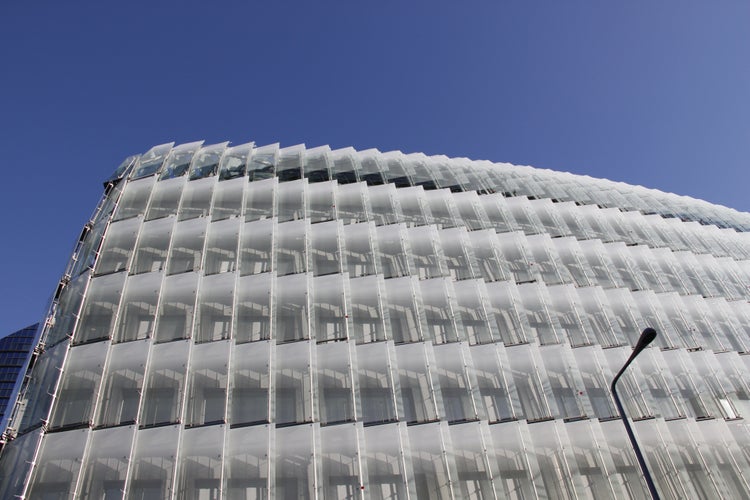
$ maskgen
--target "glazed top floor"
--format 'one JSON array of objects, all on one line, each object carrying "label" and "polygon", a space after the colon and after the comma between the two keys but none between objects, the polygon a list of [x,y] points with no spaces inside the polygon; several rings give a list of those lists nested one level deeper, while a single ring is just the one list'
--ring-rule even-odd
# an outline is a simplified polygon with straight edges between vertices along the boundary
[{"label": "glazed top floor", "polygon": [[398,187],[421,186],[426,190],[447,188],[454,192],[500,193],[508,197],[548,198],[554,201],[572,201],[582,204],[651,214],[746,232],[750,230],[750,214],[704,201],[638,186],[568,173],[523,166],[440,156],[427,156],[421,153],[405,154],[398,151],[382,153],[375,149],[357,151],[351,147],[333,150],[326,146],[307,149],[303,144],[282,148],[275,144],[258,147],[252,142],[231,147],[228,142],[207,146],[201,141],[176,146],[172,143],[155,146],[143,154],[127,157],[106,181],[104,185],[156,176],[158,182],[186,176],[187,182],[213,177],[219,182],[246,176],[250,182],[276,177],[282,182],[305,178],[309,183],[335,180],[340,184],[365,182],[369,185],[394,184]]}]

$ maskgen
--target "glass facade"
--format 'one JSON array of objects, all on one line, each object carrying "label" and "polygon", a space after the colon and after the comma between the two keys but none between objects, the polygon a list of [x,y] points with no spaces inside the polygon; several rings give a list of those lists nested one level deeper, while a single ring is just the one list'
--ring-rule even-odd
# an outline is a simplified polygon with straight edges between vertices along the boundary
[{"label": "glass facade", "polygon": [[165,144],[125,160],[105,183],[105,193],[82,233],[54,298],[5,433],[8,439],[0,457],[0,498],[264,499],[643,498],[647,492],[608,387],[644,327],[652,326],[661,334],[621,380],[620,393],[663,499],[750,497],[750,230],[750,215],[706,202],[636,186],[522,166],[371,150],[215,144]]},{"label": "glass facade", "polygon": [[3,431],[5,429],[11,412],[8,407],[13,404],[20,386],[35,344],[39,325],[35,324],[0,338],[0,424]]}]

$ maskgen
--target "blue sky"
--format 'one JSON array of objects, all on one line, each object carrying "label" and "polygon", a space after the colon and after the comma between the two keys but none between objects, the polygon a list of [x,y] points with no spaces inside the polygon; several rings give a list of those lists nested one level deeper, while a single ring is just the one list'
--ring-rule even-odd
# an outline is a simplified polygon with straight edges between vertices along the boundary
[{"label": "blue sky", "polygon": [[462,156],[589,174],[698,197],[747,211],[750,150],[750,3],[742,1],[494,1],[209,1],[53,2],[7,0],[0,5],[0,164],[3,176],[0,203],[5,235],[1,253],[0,334],[40,320],[76,238],[101,195],[101,181],[126,157],[160,143],[195,140],[320,145]]}]

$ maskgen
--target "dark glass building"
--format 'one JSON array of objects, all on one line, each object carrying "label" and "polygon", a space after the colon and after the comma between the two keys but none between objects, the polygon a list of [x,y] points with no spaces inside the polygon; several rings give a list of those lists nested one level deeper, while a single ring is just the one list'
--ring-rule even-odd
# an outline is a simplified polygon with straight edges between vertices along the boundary
[{"label": "dark glass building", "polygon": [[262,499],[645,498],[647,491],[608,387],[644,327],[653,326],[660,334],[623,377],[620,392],[662,498],[747,498],[750,494],[750,355],[750,214],[682,196],[585,176],[484,161],[367,150],[189,143],[162,145],[126,160],[105,183],[104,196],[83,230],[43,325],[36,356],[17,401],[0,461],[0,498]]},{"label": "dark glass building", "polygon": [[8,406],[13,404],[22,381],[22,377],[25,373],[36,339],[39,324],[34,324],[10,334],[0,339],[0,429],[5,429],[12,409]]}]

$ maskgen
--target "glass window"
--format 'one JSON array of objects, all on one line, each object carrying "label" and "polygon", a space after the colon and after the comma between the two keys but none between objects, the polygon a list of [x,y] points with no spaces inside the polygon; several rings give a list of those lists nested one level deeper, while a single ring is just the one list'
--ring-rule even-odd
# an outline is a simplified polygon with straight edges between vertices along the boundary
[{"label": "glass window", "polygon": [[331,172],[331,177],[336,180],[340,185],[359,182],[359,179],[357,173],[358,168],[355,165],[355,160],[352,155],[357,152],[352,148],[343,149],[332,151],[331,155],[332,159]]},{"label": "glass window", "polygon": [[450,277],[455,281],[480,277],[471,249],[465,228],[452,229],[437,231],[439,239],[439,247]]},{"label": "glass window", "polygon": [[69,346],[67,342],[62,342],[54,347],[45,351],[37,360],[31,370],[26,388],[21,394],[17,406],[19,412],[13,418],[13,426],[21,433],[40,426],[47,422],[48,414],[54,395],[54,387],[58,380]]},{"label": "glass window", "polygon": [[167,273],[168,275],[192,271],[200,269],[202,261],[204,243],[206,232],[206,219],[199,219],[176,224],[173,233],[169,261],[167,267]]},{"label": "glass window", "polygon": [[541,363],[537,360],[538,350],[530,345],[526,344],[506,348],[512,372],[512,377],[517,391],[524,416],[530,422],[537,422],[553,418],[554,412],[547,397],[551,392],[544,382],[546,378],[542,369]]},{"label": "glass window", "polygon": [[328,425],[354,421],[355,417],[353,399],[350,344],[346,342],[337,342],[335,343],[320,344],[316,346],[317,366],[317,375],[319,410],[321,425]]},{"label": "glass window", "polygon": [[583,287],[591,286],[595,284],[593,280],[589,278],[587,267],[584,263],[584,258],[581,253],[581,251],[575,238],[570,237],[555,239],[555,247],[561,266],[565,268],[576,286]]},{"label": "glass window", "polygon": [[271,345],[268,341],[255,344],[248,344],[238,345],[234,348],[231,373],[232,375],[230,400],[231,404],[230,420],[232,428],[242,426],[269,422],[269,370],[271,355]]},{"label": "glass window", "polygon": [[363,343],[380,341],[386,339],[384,316],[382,302],[382,291],[384,286],[381,282],[381,278],[373,276],[351,279],[349,288],[351,296],[351,323],[350,338],[358,343]]},{"label": "glass window", "polygon": [[234,274],[222,274],[214,276],[204,277],[200,285],[198,304],[199,315],[196,319],[195,334],[195,342],[210,342],[229,338],[231,330],[233,311],[233,305],[235,278]]},{"label": "glass window", "polygon": [[469,342],[472,344],[487,343],[500,340],[498,332],[491,325],[488,318],[488,305],[487,293],[481,280],[464,280],[464,281],[452,283],[455,290],[456,304],[458,314]]},{"label": "glass window", "polygon": [[449,427],[450,433],[450,441],[452,445],[449,449],[457,470],[457,491],[463,499],[489,499],[495,496],[490,480],[492,476],[487,458],[486,439],[482,434],[489,431],[477,424],[472,423],[461,425],[454,425]]},{"label": "glass window", "polygon": [[278,182],[276,178],[271,178],[262,181],[252,182],[246,187],[245,202],[245,221],[250,221],[266,219],[274,217],[275,198]]},{"label": "glass window", "polygon": [[213,200],[213,205],[211,209],[212,215],[212,221],[222,220],[240,215],[243,209],[243,196],[246,183],[241,177],[230,181],[219,183],[215,190]]},{"label": "glass window", "polygon": [[219,180],[222,181],[246,176],[245,175],[248,158],[253,146],[253,142],[233,147],[227,149],[222,157],[219,170]]},{"label": "glass window", "polygon": [[184,177],[157,183],[153,191],[145,218],[147,221],[161,218],[177,214],[185,183]]},{"label": "glass window", "polygon": [[133,219],[110,225],[105,236],[101,251],[98,260],[98,264],[96,270],[97,275],[109,274],[121,271],[127,269],[133,251],[140,226],[140,219]]},{"label": "glass window", "polygon": [[397,279],[385,280],[386,305],[390,322],[391,337],[396,343],[409,342],[417,342],[423,339],[424,328],[417,303],[418,299],[416,294],[419,286],[417,280],[411,276]]},{"label": "glass window", "polygon": [[88,270],[94,268],[105,230],[108,227],[106,219],[100,221],[95,224],[90,231],[84,228],[85,236],[83,232],[75,251],[75,262],[70,269],[69,273],[71,277],[75,277]]},{"label": "glass window", "polygon": [[276,268],[278,276],[305,272],[307,263],[306,234],[308,231],[308,222],[303,220],[283,224],[279,224],[276,228]]},{"label": "glass window", "polygon": [[149,349],[149,341],[141,341],[112,346],[108,366],[104,376],[98,415],[96,422],[96,427],[107,427],[128,424],[135,424],[138,413],[146,363]]},{"label": "glass window", "polygon": [[479,196],[479,202],[481,205],[483,212],[487,215],[487,219],[491,227],[498,233],[518,231],[522,228],[515,222],[505,199],[499,195]]},{"label": "glass window", "polygon": [[437,343],[454,342],[466,338],[459,320],[455,315],[456,306],[452,298],[454,294],[451,288],[451,281],[447,279],[436,278],[431,280],[424,280],[420,282],[421,295],[427,332],[426,338],[430,339]]},{"label": "glass window", "polygon": [[426,192],[425,195],[433,221],[439,228],[448,228],[457,226],[458,213],[449,190],[438,190]]},{"label": "glass window", "polygon": [[514,345],[529,342],[529,326],[526,319],[517,287],[511,282],[496,282],[486,284],[490,307],[489,314],[490,319],[495,325],[505,345]]},{"label": "glass window", "polygon": [[117,221],[134,217],[144,214],[155,182],[153,177],[130,181],[127,183],[119,200],[115,211],[112,220]]},{"label": "glass window", "polygon": [[432,221],[422,187],[409,187],[396,190],[396,194],[402,215],[402,221],[406,223],[409,227],[426,225]]},{"label": "glass window", "polygon": [[73,335],[74,329],[76,322],[81,316],[80,308],[83,300],[84,293],[89,282],[90,273],[86,272],[71,281],[67,286],[63,288],[57,303],[51,325],[45,339],[45,343],[48,348],[56,344],[69,336]]},{"label": "glass window", "polygon": [[305,150],[303,144],[282,149],[279,152],[278,163],[276,169],[276,175],[280,182],[286,182],[301,179],[303,175],[301,171]]},{"label": "glass window", "polygon": [[442,159],[435,161],[433,160],[430,166],[436,178],[439,187],[448,189],[452,192],[460,192],[464,190],[454,173],[449,162]]},{"label": "glass window", "polygon": [[175,470],[180,431],[180,426],[176,425],[157,429],[142,430],[137,433],[135,450],[131,467],[132,471],[125,492],[125,497],[143,499],[165,499],[172,498],[173,492],[173,478]]},{"label": "glass window", "polygon": [[196,154],[189,171],[189,179],[191,181],[216,175],[220,161],[226,147],[227,143],[202,147]]},{"label": "glass window", "polygon": [[409,275],[409,265],[406,248],[406,238],[403,225],[396,226],[384,226],[376,228],[375,235],[377,242],[377,252],[380,265],[378,270],[382,272],[385,278],[390,278]]},{"label": "glass window", "polygon": [[271,317],[272,275],[268,274],[249,276],[240,278],[237,285],[237,301],[235,309],[234,338],[237,343],[249,342],[269,339],[271,332]]},{"label": "glass window", "polygon": [[406,231],[409,241],[410,254],[415,267],[416,272],[420,279],[425,279],[448,275],[447,271],[444,267],[438,245],[438,238],[436,229],[432,226],[424,226],[422,227],[415,227]]},{"label": "glass window", "polygon": [[426,350],[428,345],[420,343],[398,345],[395,349],[398,367],[398,372],[401,397],[401,403],[403,410],[403,419],[408,423],[423,423],[437,420],[438,416],[435,400],[435,391],[433,387],[434,378],[430,376]]},{"label": "glass window", "polygon": [[392,224],[396,223],[402,219],[400,212],[397,208],[396,201],[396,187],[392,184],[387,184],[377,187],[369,187],[367,190],[367,195],[369,199],[369,206],[368,215],[378,226]]},{"label": "glass window", "polygon": [[75,343],[83,343],[110,338],[116,313],[118,308],[125,279],[125,273],[119,273],[96,278],[92,280],[86,293],[86,298],[84,303],[80,320],[74,340]]},{"label": "glass window", "polygon": [[146,223],[142,226],[135,252],[134,260],[130,270],[131,274],[136,274],[162,271],[166,266],[169,245],[172,234],[174,219],[162,219],[155,221]]},{"label": "glass window", "polygon": [[139,160],[136,164],[130,176],[130,179],[137,179],[153,175],[159,171],[166,157],[169,153],[174,143],[170,143],[158,146],[155,146],[141,156]]},{"label": "glass window", "polygon": [[467,364],[471,363],[466,344],[462,343],[455,343],[436,346],[433,349],[436,363],[435,368],[441,393],[442,405],[445,412],[444,419],[452,423],[470,421],[478,419],[476,401],[479,395],[474,393],[478,384],[473,378],[473,373],[467,369]]},{"label": "glass window", "polygon": [[[186,417],[185,422],[186,426],[195,426],[208,425],[227,422],[225,416],[227,401],[227,372],[230,342],[226,341],[194,346],[191,356]],[[223,430],[219,439],[218,455],[221,451],[223,434]]]},{"label": "glass window", "polygon": [[156,310],[162,279],[162,274],[153,273],[143,275],[131,276],[127,281],[121,308],[114,340],[116,342],[125,342],[150,337],[153,333]]},{"label": "glass window", "polygon": [[426,425],[408,427],[410,451],[410,460],[414,476],[414,480],[417,498],[444,499],[452,498],[449,475],[446,462],[445,448],[441,434],[443,430],[438,422]]},{"label": "glass window", "polygon": [[364,427],[365,442],[364,453],[364,460],[368,477],[366,483],[371,498],[381,500],[400,498],[407,498],[407,490],[413,495],[417,495],[413,490],[413,480],[409,480],[405,470],[401,452],[405,440],[406,428],[399,424]]},{"label": "glass window", "polygon": [[304,169],[304,177],[307,178],[309,183],[325,182],[332,178],[329,173],[330,157],[330,149],[327,145],[307,150],[306,155]]},{"label": "glass window", "polygon": [[400,153],[387,153],[380,156],[384,159],[388,159],[380,164],[385,163],[385,167],[384,171],[387,183],[393,183],[399,188],[405,188],[412,185],[411,181],[403,165],[402,160],[403,155]]},{"label": "glass window", "polygon": [[310,252],[309,254],[310,262],[309,266],[315,276],[318,276],[341,272],[341,268],[339,232],[340,223],[336,220],[316,225],[310,232]]},{"label": "glass window", "polygon": [[61,380],[55,406],[49,426],[53,429],[62,429],[83,424],[90,424],[93,417],[93,411],[108,347],[107,343],[102,342],[93,344],[75,347],[69,352]]},{"label": "glass window", "polygon": [[321,451],[321,469],[322,481],[320,488],[323,494],[322,498],[340,499],[355,498],[361,494],[359,486],[365,484],[360,477],[361,467],[357,432],[357,428],[352,424],[330,428],[324,428],[320,430]]},{"label": "glass window", "polygon": [[510,270],[516,283],[527,283],[535,280],[531,264],[533,258],[527,248],[525,236],[521,233],[505,233],[496,235],[496,242],[499,252],[499,256],[503,261],[503,266]]},{"label": "glass window", "polygon": [[178,146],[172,149],[166,161],[159,177],[159,181],[180,177],[186,174],[189,168],[195,153],[202,145],[202,141]]},{"label": "glass window", "polygon": [[611,347],[624,344],[624,335],[617,317],[609,305],[606,293],[599,287],[583,287],[575,289],[575,293],[578,297],[573,299],[574,303],[578,304],[577,311],[581,316],[586,318],[591,334],[593,334],[598,344],[604,347]]},{"label": "glass window", "polygon": [[358,153],[359,167],[357,173],[361,181],[365,181],[368,186],[382,185],[386,181],[384,177],[384,169],[379,160],[376,150],[366,150]]},{"label": "glass window", "polygon": [[123,494],[129,463],[128,457],[130,456],[134,432],[133,426],[99,430],[92,433],[91,444],[83,469],[83,475],[79,494],[83,498],[121,498]]},{"label": "glass window", "polygon": [[363,224],[352,224],[343,227],[344,255],[349,276],[354,277],[376,274],[376,263],[372,240],[375,230],[373,222]]},{"label": "glass window", "polygon": [[531,337],[535,339],[541,345],[558,343],[562,342],[562,329],[556,318],[550,314],[549,306],[551,303],[551,298],[545,286],[532,283],[520,285],[517,288],[520,299],[519,306],[523,307],[523,313],[527,320]]},{"label": "glass window", "polygon": [[222,454],[224,442],[224,425],[184,430],[180,447],[179,467],[176,482],[176,498],[215,499],[220,498],[222,477]]},{"label": "glass window", "polygon": [[361,409],[361,420],[366,424],[381,424],[397,420],[396,405],[397,399],[392,368],[395,355],[392,350],[392,344],[379,343],[359,345],[356,349],[357,355],[357,372]]},{"label": "glass window", "polygon": [[475,191],[468,191],[461,193],[457,193],[452,196],[459,214],[464,226],[470,231],[489,228],[490,224],[486,213],[485,214],[479,201],[479,197]]},{"label": "glass window", "polygon": [[278,143],[269,145],[254,149],[248,164],[248,177],[250,182],[254,182],[271,178],[275,178],[275,166],[277,162],[278,154]]},{"label": "glass window", "polygon": [[309,338],[308,295],[308,280],[306,274],[298,274],[278,278],[276,282],[274,305],[274,320],[276,339],[278,343],[290,342]]},{"label": "glass window", "polygon": [[507,381],[511,380],[508,363],[501,360],[499,347],[491,344],[482,346],[472,346],[470,350],[474,375],[476,379],[476,387],[485,412],[485,417],[491,423],[504,422],[517,419],[521,412],[518,406],[518,396],[515,392],[515,386]]},{"label": "glass window", "polygon": [[425,155],[418,153],[405,155],[404,168],[408,175],[412,180],[414,186],[422,186],[424,190],[431,190],[438,189],[434,178],[430,170],[425,166]]},{"label": "glass window", "polygon": [[163,287],[154,337],[154,342],[168,342],[174,340],[188,338],[192,330],[198,278],[197,273],[189,273],[166,278]]},{"label": "glass window", "polygon": [[236,268],[237,262],[237,249],[239,234],[240,223],[238,219],[232,219],[219,222],[213,223],[208,226],[208,234],[205,251],[205,258],[204,273],[207,275],[229,272],[233,272]]},{"label": "glass window", "polygon": [[[188,340],[174,343],[153,346],[145,385],[145,389],[139,422],[141,428],[164,425],[170,423],[177,423],[181,420],[183,397],[185,386],[186,368],[190,345]],[[145,435],[141,431],[140,436]]]},{"label": "glass window", "polygon": [[87,428],[74,431],[48,434],[44,437],[39,454],[35,461],[35,467],[28,493],[30,498],[74,498],[77,482],[81,467],[81,461],[90,432]]},{"label": "glass window", "polygon": [[608,252],[599,240],[578,241],[587,267],[590,272],[589,277],[593,279],[595,284],[604,288],[608,288],[625,287],[614,270],[614,266],[608,256]]},{"label": "glass window", "polygon": [[271,453],[269,445],[269,429],[267,425],[261,426],[233,429],[229,431],[225,453],[224,468],[226,494],[229,499],[263,499],[268,498],[269,486],[268,488],[270,461],[269,457]]},{"label": "glass window", "polygon": [[368,214],[365,201],[366,197],[365,190],[367,186],[363,183],[358,183],[343,185],[339,182],[336,193],[336,207],[338,214],[338,218],[345,224],[350,224],[358,222],[363,222],[368,220]]},{"label": "glass window", "polygon": [[298,342],[276,346],[275,371],[275,420],[277,428],[281,426],[308,422],[312,421],[312,410],[313,393],[311,371],[311,350],[314,346],[309,342]]},{"label": "glass window", "polygon": [[311,281],[312,287],[312,319],[313,337],[319,342],[342,340],[347,339],[347,326],[349,314],[346,307],[347,303],[345,287],[348,282],[341,273],[315,278]]},{"label": "glass window", "polygon": [[242,228],[241,242],[239,250],[240,252],[240,275],[243,276],[253,274],[265,273],[271,270],[272,266],[273,235],[276,224],[274,220],[269,219],[245,224]]},{"label": "glass window", "polygon": [[546,374],[548,378],[552,396],[557,404],[559,414],[555,415],[563,418],[566,422],[587,417],[592,412],[587,407],[585,399],[582,394],[584,385],[576,366],[570,348],[565,345],[555,345],[551,346],[544,346],[539,349],[541,358],[544,362]]},{"label": "glass window", "polygon": [[562,440],[555,421],[536,423],[530,435],[533,445],[533,453],[539,466],[540,475],[537,480],[537,486],[543,488],[549,498],[571,499],[576,497],[573,481],[568,478],[573,474],[570,463],[566,459],[566,451],[570,445]]},{"label": "glass window", "polygon": [[311,223],[315,223],[332,220],[336,219],[336,207],[334,199],[334,194],[336,190],[336,184],[332,182],[320,182],[322,183],[311,184],[307,186],[307,218],[310,218]]},{"label": "glass window", "polygon": [[578,296],[575,288],[571,285],[560,285],[547,287],[548,296],[550,300],[548,303],[551,315],[556,319],[563,332],[567,337],[569,344],[573,347],[579,347],[585,345],[591,345],[596,340],[593,335],[593,330],[586,317],[578,300]]},{"label": "glass window", "polygon": [[497,471],[493,481],[498,496],[505,498],[535,498],[537,489],[532,478],[539,477],[539,469],[535,457],[528,452],[530,445],[528,434],[528,427],[524,423],[516,422],[490,426],[491,443],[488,450],[492,462],[496,463]]},{"label": "glass window", "polygon": [[210,210],[213,193],[216,183],[214,177],[188,183],[183,190],[182,198],[178,214],[178,221],[207,216]]},{"label": "glass window", "polygon": [[140,155],[134,155],[126,158],[104,182],[107,183],[115,183],[120,180],[126,175],[130,172],[131,167],[133,167]]},{"label": "glass window", "polygon": [[284,429],[277,429],[275,436],[275,491],[271,498],[307,500],[315,497],[315,474],[313,446],[313,429],[311,425],[289,427]]},{"label": "glass window", "polygon": [[[467,234],[481,277],[487,282],[496,281],[502,281],[511,279],[511,274],[504,262],[498,255],[495,242],[495,232],[489,231],[474,231]],[[445,253],[449,253],[448,249]]]},{"label": "glass window", "polygon": [[303,180],[297,180],[295,181],[278,185],[277,208],[277,214],[279,222],[282,222],[303,219],[305,214],[305,194],[306,182]]},{"label": "glass window", "polygon": [[573,283],[572,277],[566,272],[567,270],[560,262],[551,239],[548,234],[528,236],[526,239],[527,248],[529,253],[531,270],[537,281],[548,284]]}]

